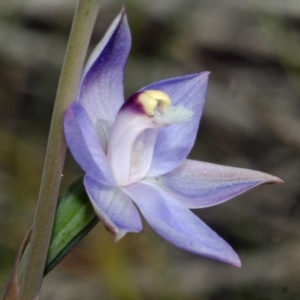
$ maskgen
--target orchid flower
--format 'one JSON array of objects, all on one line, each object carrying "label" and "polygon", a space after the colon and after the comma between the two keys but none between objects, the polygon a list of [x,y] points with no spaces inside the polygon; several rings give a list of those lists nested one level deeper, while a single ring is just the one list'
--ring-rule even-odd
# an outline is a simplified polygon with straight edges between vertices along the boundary
[{"label": "orchid flower", "polygon": [[209,207],[226,201],[260,184],[282,182],[278,178],[261,172],[186,159],[194,144],[205,100],[209,71],[157,82],[142,88],[124,103],[123,88],[124,69],[131,46],[131,37],[124,7],[91,55],[84,69],[78,98],[67,109],[64,118],[64,130],[67,143],[72,154],[85,173],[84,182],[85,188],[96,213],[107,229],[114,234],[116,242],[128,232],[138,232],[143,229],[139,211],[154,230],[166,240],[182,249],[207,257],[240,266],[239,257],[229,245],[197,217],[190,209]]}]

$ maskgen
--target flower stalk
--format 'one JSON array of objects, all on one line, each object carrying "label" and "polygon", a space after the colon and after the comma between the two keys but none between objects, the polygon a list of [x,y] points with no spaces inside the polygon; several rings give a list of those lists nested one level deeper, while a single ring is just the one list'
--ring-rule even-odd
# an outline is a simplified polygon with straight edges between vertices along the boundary
[{"label": "flower stalk", "polygon": [[50,240],[57,201],[66,151],[66,144],[63,135],[63,129],[62,125],[63,113],[70,103],[75,100],[80,82],[81,74],[90,38],[99,9],[101,0],[79,0],[77,6],[66,53],[56,97],[49,136],[43,174],[30,243],[27,260],[25,264],[23,280],[20,289],[19,300],[32,300],[38,297],[42,281],[47,254]]}]

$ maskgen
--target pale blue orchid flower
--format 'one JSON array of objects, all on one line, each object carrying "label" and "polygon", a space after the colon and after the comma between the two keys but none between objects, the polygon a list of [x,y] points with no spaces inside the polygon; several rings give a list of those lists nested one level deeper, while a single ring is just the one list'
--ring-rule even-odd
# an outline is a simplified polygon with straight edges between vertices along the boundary
[{"label": "pale blue orchid flower", "polygon": [[131,44],[131,37],[124,8],[123,8],[89,59],[84,70],[78,98],[66,111],[64,119],[64,130],[68,146],[75,159],[85,172],[84,185],[97,215],[102,221],[107,229],[113,233],[117,241],[128,232],[138,232],[142,230],[142,223],[138,208],[153,229],[166,240],[182,249],[217,260],[240,266],[239,257],[230,246],[188,209],[201,208],[216,205],[228,200],[260,184],[282,182],[278,178],[261,172],[224,166],[186,159],[194,144],[205,100],[209,72],[205,72],[166,80],[151,84],[139,90],[124,103],[123,88],[123,74]]}]

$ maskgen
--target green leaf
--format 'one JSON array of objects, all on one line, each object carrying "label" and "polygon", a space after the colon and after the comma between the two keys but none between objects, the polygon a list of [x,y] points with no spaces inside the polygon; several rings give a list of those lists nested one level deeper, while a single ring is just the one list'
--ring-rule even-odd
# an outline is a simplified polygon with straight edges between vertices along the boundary
[{"label": "green leaf", "polygon": [[64,192],[58,204],[52,234],[50,245],[47,258],[45,273],[48,273],[66,254],[72,250],[76,245],[97,223],[98,219],[95,214],[94,210],[87,195],[83,184],[82,179],[78,179]]},{"label": "green leaf", "polygon": [[[99,222],[98,218],[95,214],[94,210],[86,193],[83,183],[82,178],[81,178],[72,183],[71,185],[62,195],[59,199],[53,227],[51,240],[48,252],[45,269],[44,276],[50,272],[81,240],[85,236],[89,233],[92,228]],[[21,278],[24,265],[27,255],[28,247],[27,247],[22,257],[19,268],[19,279]]]}]

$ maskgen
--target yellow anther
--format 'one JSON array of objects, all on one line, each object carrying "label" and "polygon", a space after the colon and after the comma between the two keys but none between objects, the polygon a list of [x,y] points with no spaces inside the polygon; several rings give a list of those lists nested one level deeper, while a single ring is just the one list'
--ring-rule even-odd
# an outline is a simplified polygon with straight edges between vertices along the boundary
[{"label": "yellow anther", "polygon": [[158,109],[161,113],[164,113],[170,105],[171,104],[171,100],[169,96],[165,93],[161,91],[157,90],[145,90],[139,95],[138,100],[143,107],[144,110],[146,114],[150,116],[154,116],[154,112]]}]

